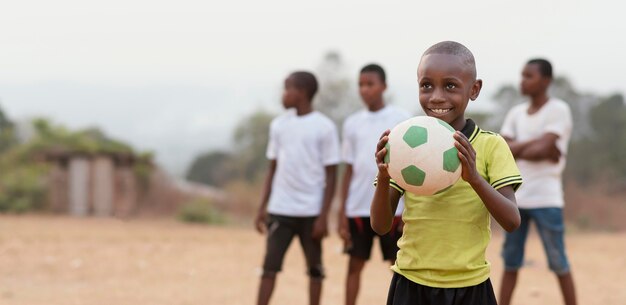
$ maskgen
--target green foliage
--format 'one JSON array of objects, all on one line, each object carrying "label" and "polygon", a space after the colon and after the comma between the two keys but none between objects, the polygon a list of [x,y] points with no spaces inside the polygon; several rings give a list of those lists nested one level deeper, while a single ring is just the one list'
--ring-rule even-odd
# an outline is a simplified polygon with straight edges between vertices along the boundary
[{"label": "green foliage", "polygon": [[233,167],[238,176],[242,177],[248,181],[253,181],[257,179],[258,175],[265,171],[267,164],[266,156],[265,156],[267,144],[269,139],[269,130],[270,124],[274,116],[266,111],[260,110],[243,119],[236,127],[233,137],[235,150],[233,156]]},{"label": "green foliage", "polygon": [[225,223],[225,219],[221,213],[214,208],[211,202],[205,199],[196,199],[182,205],[179,211],[178,217],[181,221],[193,223],[214,224],[221,224]]},{"label": "green foliage", "polygon": [[221,187],[234,178],[236,174],[234,167],[233,157],[229,153],[218,151],[214,151],[212,152],[206,153],[196,157],[188,171],[186,178],[190,181]]},{"label": "green foliage", "polygon": [[4,167],[8,170],[0,172],[0,212],[9,212],[22,213],[30,210],[43,208],[42,204],[44,201],[46,193],[45,175],[47,172],[47,166],[40,164],[25,164],[27,165]]},{"label": "green foliage", "polygon": [[36,137],[31,143],[31,149],[35,151],[57,150],[76,153],[85,153],[89,154],[98,153],[124,153],[133,154],[132,148],[128,145],[118,141],[106,137],[103,132],[96,128],[92,128],[76,131],[71,131],[60,125],[55,125],[46,119],[39,118],[32,121],[36,132]]},{"label": "green foliage", "polygon": [[17,143],[14,130],[14,126],[13,122],[9,119],[0,107],[0,153],[5,151]]},{"label": "green foliage", "polygon": [[624,103],[624,97],[620,94],[615,94],[608,97],[601,99],[600,103],[591,109],[590,114],[590,122],[593,129],[593,136],[589,137],[583,142],[587,148],[575,146],[575,149],[584,149],[593,148],[593,151],[582,159],[576,161],[584,162],[593,167],[587,170],[597,177],[599,173],[605,174],[615,182],[619,184],[626,183],[626,160],[623,155],[626,150],[626,106]]}]

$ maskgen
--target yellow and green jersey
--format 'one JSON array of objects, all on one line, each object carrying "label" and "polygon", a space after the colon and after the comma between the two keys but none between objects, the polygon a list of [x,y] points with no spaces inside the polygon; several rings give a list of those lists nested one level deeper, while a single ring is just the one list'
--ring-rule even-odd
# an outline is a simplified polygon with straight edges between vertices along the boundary
[{"label": "yellow and green jersey", "polygon": [[[405,224],[403,235],[398,242],[399,250],[396,261],[392,268],[396,272],[417,283],[431,287],[450,288],[473,286],[481,283],[488,279],[491,266],[484,256],[491,236],[489,212],[477,194],[468,183],[461,179],[447,190],[433,196],[421,196],[406,192],[392,180],[390,185],[404,195],[405,207],[402,217]],[[522,178],[508,145],[502,137],[492,132],[481,130],[471,119],[461,131],[466,135],[476,152],[476,167],[481,176],[496,189],[511,185],[516,191],[522,182]]]}]

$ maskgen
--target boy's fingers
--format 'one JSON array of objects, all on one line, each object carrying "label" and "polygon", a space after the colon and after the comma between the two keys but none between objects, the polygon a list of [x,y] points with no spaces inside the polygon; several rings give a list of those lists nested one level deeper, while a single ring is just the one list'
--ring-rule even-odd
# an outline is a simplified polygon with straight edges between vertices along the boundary
[{"label": "boy's fingers", "polygon": [[382,139],[382,138],[390,133],[390,130],[388,129],[386,130],[385,130],[379,138],[379,140]]},{"label": "boy's fingers", "polygon": [[388,137],[385,135],[383,135],[380,139],[378,143],[377,144],[377,151],[379,151],[383,148],[384,148],[386,144],[388,141]]},{"label": "boy's fingers", "polygon": [[455,141],[455,146],[459,152],[461,154],[465,156],[466,155],[468,155],[468,152],[466,147],[461,143],[457,141],[456,143]]},{"label": "boy's fingers", "polygon": [[383,148],[376,153],[376,157],[377,161],[382,161],[384,158],[387,152],[387,149],[383,147]]}]

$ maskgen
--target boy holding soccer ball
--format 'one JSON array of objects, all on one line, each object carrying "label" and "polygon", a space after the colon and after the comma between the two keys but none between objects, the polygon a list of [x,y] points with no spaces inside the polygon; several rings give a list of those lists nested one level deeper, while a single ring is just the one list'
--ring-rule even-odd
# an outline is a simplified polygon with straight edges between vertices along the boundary
[{"label": "boy holding soccer ball", "polygon": [[485,257],[486,248],[490,240],[490,214],[507,231],[514,231],[520,225],[520,215],[516,205],[514,192],[523,182],[511,152],[504,139],[495,133],[482,130],[470,119],[465,119],[465,110],[469,101],[478,98],[483,82],[476,78],[476,69],[473,55],[466,47],[456,42],[446,41],[431,46],[423,55],[418,67],[419,101],[426,115],[443,120],[456,130],[454,138],[462,168],[461,179],[446,191],[430,196],[421,196],[405,191],[390,178],[384,158],[387,153],[388,131],[383,133],[377,146],[376,157],[378,172],[375,192],[371,207],[371,226],[379,234],[386,234],[390,229],[400,196],[404,196],[405,203],[403,235],[398,243],[399,249],[396,261],[392,268],[394,274],[389,291],[387,304],[488,305],[497,303],[489,277],[490,266]]}]

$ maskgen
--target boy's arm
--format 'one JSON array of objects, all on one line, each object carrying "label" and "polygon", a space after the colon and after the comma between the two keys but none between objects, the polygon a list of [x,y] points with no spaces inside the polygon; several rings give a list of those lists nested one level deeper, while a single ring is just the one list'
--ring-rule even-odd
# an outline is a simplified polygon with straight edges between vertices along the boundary
[{"label": "boy's arm", "polygon": [[271,192],[272,183],[276,168],[277,162],[276,160],[270,160],[268,172],[266,177],[262,195],[261,199],[261,203],[255,221],[255,225],[256,229],[259,233],[263,233],[266,231],[267,211],[267,206]]},{"label": "boy's arm", "polygon": [[553,133],[546,133],[541,137],[526,143],[523,149],[518,153],[517,158],[532,161],[538,161],[549,160],[553,162],[558,162],[561,156],[561,152],[557,147],[556,141],[558,140],[559,136]]},{"label": "boy's arm", "polygon": [[507,232],[511,232],[519,227],[521,220],[519,212],[516,203],[513,187],[509,185],[496,190],[477,172],[475,163],[476,157],[476,153],[466,137],[461,132],[457,131],[454,135],[456,141],[455,145],[459,152],[459,156],[462,166],[462,178],[469,183],[481,199],[490,213],[494,218]]},{"label": "boy's arm", "polygon": [[352,177],[352,164],[346,164],[345,170],[342,181],[341,188],[341,198],[339,211],[338,228],[338,232],[341,238],[347,243],[350,239],[350,234],[348,220],[345,212],[349,189],[350,184]]},{"label": "boy's arm", "polygon": [[389,183],[390,179],[389,176],[380,178],[382,177],[379,176],[371,206],[370,213],[371,227],[378,235],[382,235],[386,234],[390,231],[401,194],[395,189],[391,187]]},{"label": "boy's arm", "polygon": [[329,165],[325,167],[326,177],[326,184],[324,192],[322,208],[320,214],[317,218],[314,225],[312,236],[315,239],[320,239],[326,236],[328,232],[327,219],[329,210],[331,206],[335,191],[336,183],[336,171],[337,165]]},{"label": "boy's arm", "polygon": [[371,227],[377,234],[382,235],[388,233],[391,229],[396,209],[401,195],[399,191],[391,187],[390,186],[390,177],[387,170],[388,164],[384,163],[384,158],[387,152],[385,146],[388,141],[388,135],[390,131],[386,130],[381,136],[377,146],[376,155],[376,161],[379,171],[377,177],[376,187],[370,210]]}]

